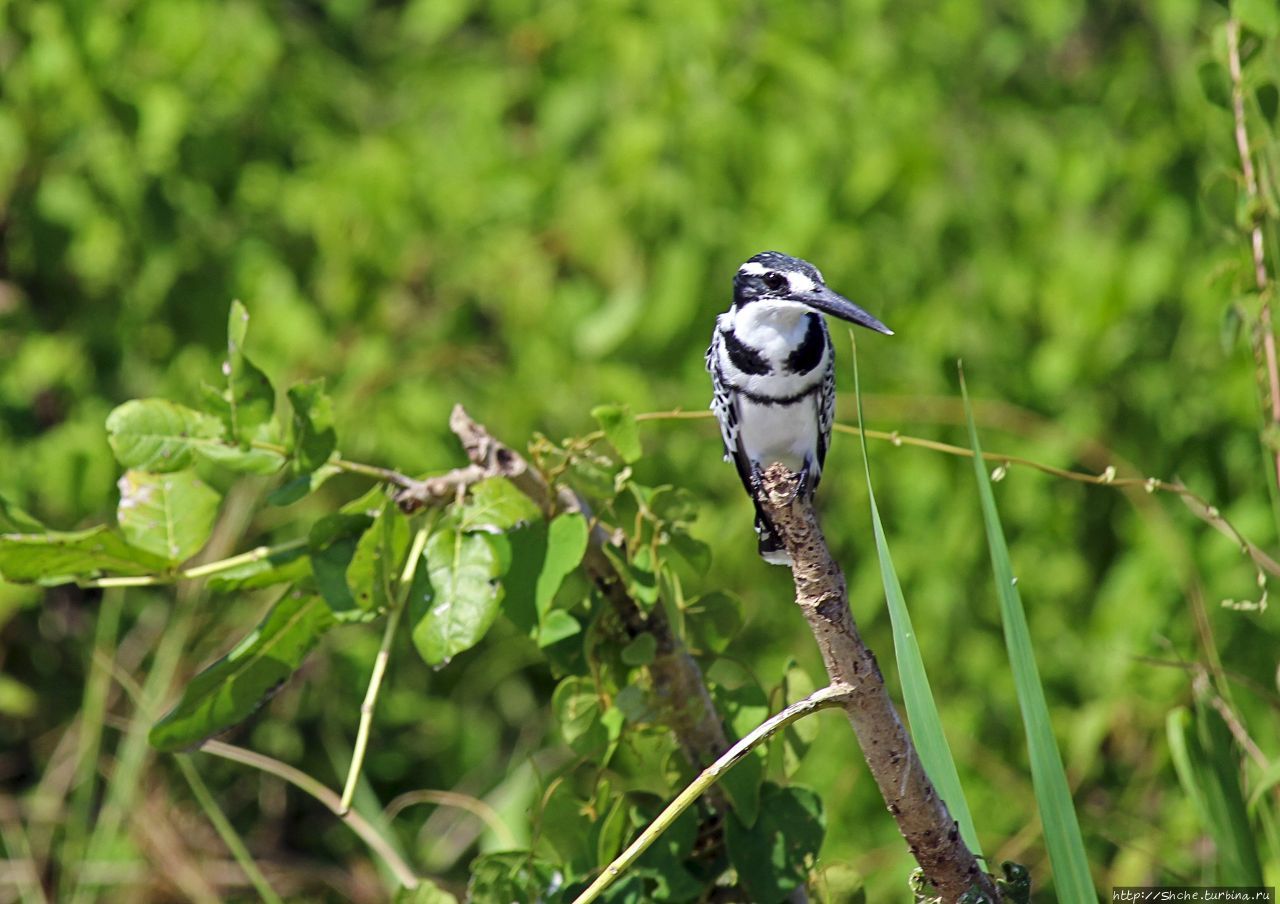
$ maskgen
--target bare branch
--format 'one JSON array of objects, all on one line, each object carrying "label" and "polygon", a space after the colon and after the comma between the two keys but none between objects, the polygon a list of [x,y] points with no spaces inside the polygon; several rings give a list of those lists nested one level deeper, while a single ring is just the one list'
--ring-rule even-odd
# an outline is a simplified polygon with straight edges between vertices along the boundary
[{"label": "bare branch", "polygon": [[791,557],[797,604],[811,626],[833,686],[849,688],[842,704],[857,737],[871,773],[910,850],[929,881],[949,904],[974,886],[998,902],[998,892],[960,836],[959,830],[922,766],[914,746],[886,690],[875,656],[862,640],[851,615],[843,573],[831,555],[810,502],[800,492],[800,477],[779,463],[764,471],[762,503]]}]

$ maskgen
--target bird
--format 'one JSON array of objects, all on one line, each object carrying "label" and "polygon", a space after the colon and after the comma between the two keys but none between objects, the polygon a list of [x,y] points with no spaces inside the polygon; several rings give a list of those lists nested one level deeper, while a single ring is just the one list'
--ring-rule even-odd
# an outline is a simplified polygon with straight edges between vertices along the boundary
[{"label": "bird", "polygon": [[755,507],[755,527],[760,555],[769,564],[790,565],[791,560],[760,502],[763,470],[776,461],[801,475],[798,491],[811,500],[819,482],[829,445],[835,410],[834,352],[823,313],[889,336],[894,333],[882,322],[827,286],[819,269],[804,260],[771,250],[751,256],[738,270],[733,281],[733,302],[726,312],[719,314],[705,360],[714,388],[711,407],[719,422],[725,461],[732,461]]}]

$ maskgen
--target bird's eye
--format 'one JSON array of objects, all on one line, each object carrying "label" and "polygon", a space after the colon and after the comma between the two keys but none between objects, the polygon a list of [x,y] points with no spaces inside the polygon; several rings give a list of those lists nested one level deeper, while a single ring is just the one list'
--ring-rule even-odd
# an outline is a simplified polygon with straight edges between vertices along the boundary
[{"label": "bird's eye", "polygon": [[766,286],[771,290],[776,291],[780,291],[788,286],[788,280],[780,273],[772,271],[764,275],[763,280]]}]

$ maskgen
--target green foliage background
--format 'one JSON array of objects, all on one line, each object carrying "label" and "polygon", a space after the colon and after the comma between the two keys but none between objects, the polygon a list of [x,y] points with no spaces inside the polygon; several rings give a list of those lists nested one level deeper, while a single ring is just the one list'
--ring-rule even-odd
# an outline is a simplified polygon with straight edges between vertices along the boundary
[{"label": "green foliage background", "polygon": [[[460,463],[446,417],[457,400],[508,442],[591,431],[590,408],[615,400],[640,410],[703,409],[710,396],[701,355],[738,263],[771,247],[813,259],[830,282],[896,329],[894,338],[859,337],[869,427],[964,443],[953,362],[963,357],[986,447],[1058,465],[1180,479],[1218,505],[1255,543],[1276,546],[1252,357],[1226,315],[1251,291],[1246,243],[1237,226],[1237,182],[1219,6],[1187,0],[794,4],[489,0],[218,2],[207,0],[0,2],[0,269],[0,492],[59,528],[102,522],[114,508],[117,472],[101,424],[128,397],[194,398],[222,358],[227,303],[239,297],[253,314],[253,356],[278,385],[326,376],[344,455],[417,474]],[[1233,699],[1266,759],[1277,760],[1275,615],[1222,610],[1219,599],[1257,597],[1253,571],[1237,549],[1171,498],[1089,488],[1016,468],[996,490],[1098,886],[1198,880],[1208,860],[1196,811],[1180,790],[1165,739],[1165,715],[1192,697],[1189,672],[1140,659],[1204,661],[1190,606],[1203,599],[1224,666],[1246,678]],[[870,448],[880,510],[985,851],[1027,862],[1041,883],[1046,867],[968,462],[881,443]],[[501,622],[484,644],[435,674],[400,644],[380,711],[367,769],[382,802],[413,788],[458,789],[490,800],[520,833],[540,806],[529,754],[554,741],[549,674],[527,640]],[[756,559],[748,507],[709,420],[646,425],[639,476],[688,488],[703,505],[696,532],[716,553],[701,588],[739,593],[750,619],[730,651],[767,688],[795,657],[817,681],[822,667],[792,603],[788,575]],[[98,604],[84,593],[0,587],[0,788],[26,794],[59,759],[58,741],[80,709]],[[336,784],[353,734],[377,632],[335,632],[241,739]],[[799,778],[820,792],[830,822],[822,860],[864,873],[873,902],[904,896],[908,858],[839,717],[829,714]],[[370,895],[366,853],[341,825],[253,775],[207,762],[217,797],[256,849],[345,866],[340,894]],[[826,528],[850,575],[855,616],[886,666],[892,650],[855,441],[838,439],[822,486]],[[478,848],[445,831],[472,823],[417,807],[398,821],[402,841],[425,868],[456,881]],[[263,610],[249,595],[207,610],[182,660],[187,674],[226,651]],[[1251,128],[1262,145],[1276,124],[1277,45],[1247,31]],[[312,500],[254,518],[235,548],[293,535],[360,486],[343,477]],[[141,677],[171,596],[142,591],[130,594],[123,627]],[[163,760],[145,776],[145,799],[198,823],[186,789]],[[124,833],[115,855],[128,862],[155,856]],[[847,352],[842,351],[840,388],[853,389]]]}]

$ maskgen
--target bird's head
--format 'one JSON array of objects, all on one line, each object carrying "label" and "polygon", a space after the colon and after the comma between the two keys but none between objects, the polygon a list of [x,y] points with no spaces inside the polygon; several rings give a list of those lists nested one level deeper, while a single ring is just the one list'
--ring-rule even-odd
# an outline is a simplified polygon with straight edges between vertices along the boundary
[{"label": "bird's head", "polygon": [[767,251],[754,255],[739,268],[734,281],[734,303],[738,308],[755,303],[766,303],[773,307],[784,308],[793,306],[822,312],[890,336],[893,332],[877,319],[841,295],[827,288],[820,272],[807,261],[774,251]]}]

